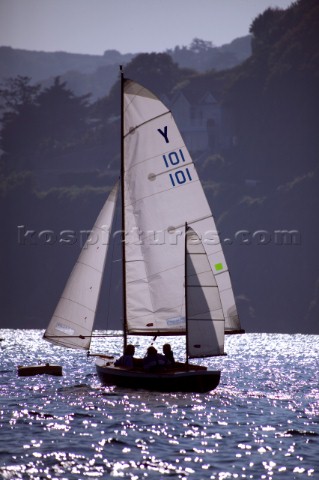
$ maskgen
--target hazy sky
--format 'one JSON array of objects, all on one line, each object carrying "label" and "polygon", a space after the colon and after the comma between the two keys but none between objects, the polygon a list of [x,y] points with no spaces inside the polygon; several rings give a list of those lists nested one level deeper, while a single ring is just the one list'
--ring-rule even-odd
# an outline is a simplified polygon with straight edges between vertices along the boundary
[{"label": "hazy sky", "polygon": [[64,51],[76,53],[103,54],[104,50],[115,49],[122,53],[153,52],[160,52],[178,45],[189,45],[194,37],[209,41],[218,46],[229,42],[235,38],[248,34],[250,24],[255,17],[269,6],[285,8],[291,4],[293,0],[0,0],[0,45],[31,50],[56,51]]}]

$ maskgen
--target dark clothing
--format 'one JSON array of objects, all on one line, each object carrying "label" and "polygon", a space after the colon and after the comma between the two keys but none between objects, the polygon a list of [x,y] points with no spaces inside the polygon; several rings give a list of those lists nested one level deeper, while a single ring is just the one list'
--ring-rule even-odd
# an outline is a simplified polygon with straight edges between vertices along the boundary
[{"label": "dark clothing", "polygon": [[133,367],[133,361],[134,363],[133,355],[128,355],[126,354],[122,356],[117,360],[115,361],[114,365],[117,366],[129,367]]},{"label": "dark clothing", "polygon": [[174,356],[172,351],[165,353],[165,358],[167,363],[170,364],[175,364],[175,361]]},{"label": "dark clothing", "polygon": [[143,362],[143,366],[145,370],[152,370],[157,369],[161,367],[165,367],[166,363],[166,359],[165,359],[164,355],[162,355],[157,353],[155,354],[149,354],[145,357]]}]

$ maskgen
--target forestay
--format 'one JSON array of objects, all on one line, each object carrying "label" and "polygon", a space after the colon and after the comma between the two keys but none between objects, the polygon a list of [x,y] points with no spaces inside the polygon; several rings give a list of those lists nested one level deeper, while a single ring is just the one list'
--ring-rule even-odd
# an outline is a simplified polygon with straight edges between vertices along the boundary
[{"label": "forestay", "polygon": [[203,245],[197,234],[190,228],[188,228],[186,239],[186,273],[185,280],[186,284],[187,324],[187,353],[189,358],[203,357],[208,356],[220,355],[224,353],[224,317],[217,283],[211,268]]},{"label": "forestay", "polygon": [[89,349],[95,314],[99,296],[105,262],[109,241],[109,235],[113,220],[118,189],[118,182],[112,190],[107,199],[85,244],[68,280],[56,309],[45,333],[44,338],[51,342],[62,346],[76,348]]},{"label": "forestay", "polygon": [[150,334],[161,333],[172,334],[185,333],[184,248],[184,224],[190,225],[202,241],[218,286],[226,329],[240,328],[227,265],[222,250],[211,211],[191,158],[171,113],[157,97],[140,85],[129,80],[125,80],[123,105],[124,125],[124,198],[126,243],[125,250],[127,331],[131,333]]}]

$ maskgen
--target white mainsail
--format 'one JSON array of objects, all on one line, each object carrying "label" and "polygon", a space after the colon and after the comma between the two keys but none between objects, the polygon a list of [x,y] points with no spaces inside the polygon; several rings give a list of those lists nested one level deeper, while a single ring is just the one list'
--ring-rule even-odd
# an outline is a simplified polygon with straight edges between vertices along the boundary
[{"label": "white mainsail", "polygon": [[189,358],[193,358],[218,355],[224,354],[224,316],[218,286],[203,245],[197,234],[190,228],[188,228],[186,238],[186,274],[185,279],[187,312],[187,353]]},{"label": "white mainsail", "polygon": [[90,345],[92,332],[102,279],[105,262],[109,241],[109,233],[112,226],[118,190],[118,181],[110,193],[107,200],[102,209],[73,269],[51,320],[44,334],[44,338],[52,343],[67,347],[89,349]]},{"label": "white mainsail", "polygon": [[139,84],[125,79],[123,100],[124,184],[125,231],[126,237],[125,254],[126,302],[127,332],[132,334],[185,333],[184,270],[184,224],[191,226],[203,243],[212,270],[218,286],[226,330],[239,330],[240,326],[227,265],[222,250],[211,211],[191,158],[171,113],[157,97]]}]

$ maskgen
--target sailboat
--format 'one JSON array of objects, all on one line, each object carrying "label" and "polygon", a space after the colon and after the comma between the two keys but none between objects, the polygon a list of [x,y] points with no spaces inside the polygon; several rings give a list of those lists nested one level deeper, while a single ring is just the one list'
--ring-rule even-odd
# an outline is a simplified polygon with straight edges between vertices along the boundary
[{"label": "sailboat", "polygon": [[183,335],[186,340],[186,363],[179,362],[173,367],[151,372],[138,368],[129,369],[115,366],[108,356],[97,356],[96,368],[100,381],[106,385],[164,391],[183,391],[206,392],[216,388],[220,379],[220,371],[189,363],[190,358],[224,355],[224,332],[241,332],[230,276],[212,214],[193,162],[171,113],[159,98],[143,86],[125,77],[121,71],[121,188],[115,184],[75,265],[44,336],[46,340],[62,346],[89,350],[104,270],[108,244],[104,235],[111,230],[119,189],[121,194],[122,234],[123,327],[123,350],[127,347],[128,335],[146,335],[154,337],[165,335]]}]

